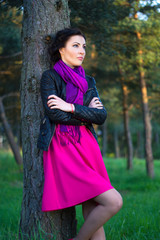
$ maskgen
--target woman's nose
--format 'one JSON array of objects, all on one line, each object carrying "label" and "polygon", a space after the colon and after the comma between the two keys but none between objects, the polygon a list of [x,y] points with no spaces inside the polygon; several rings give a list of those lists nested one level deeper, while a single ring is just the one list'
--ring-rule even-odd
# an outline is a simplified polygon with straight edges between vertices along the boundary
[{"label": "woman's nose", "polygon": [[83,56],[85,54],[85,50],[86,49],[82,48],[81,47],[80,52]]}]

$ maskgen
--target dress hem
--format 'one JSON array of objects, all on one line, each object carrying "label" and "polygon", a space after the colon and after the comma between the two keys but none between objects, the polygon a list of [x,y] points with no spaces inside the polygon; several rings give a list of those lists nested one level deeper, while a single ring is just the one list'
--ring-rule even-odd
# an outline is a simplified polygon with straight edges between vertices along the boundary
[{"label": "dress hem", "polygon": [[41,209],[42,212],[46,212],[60,210],[68,208],[73,207],[77,205],[79,205],[86,201],[87,201],[103,193],[112,189],[114,189],[114,188],[112,185],[111,188],[108,189],[100,192],[91,196],[91,197],[86,198],[88,199],[82,200],[81,201],[71,205],[66,206],[62,208],[58,208],[49,210],[43,210]]}]

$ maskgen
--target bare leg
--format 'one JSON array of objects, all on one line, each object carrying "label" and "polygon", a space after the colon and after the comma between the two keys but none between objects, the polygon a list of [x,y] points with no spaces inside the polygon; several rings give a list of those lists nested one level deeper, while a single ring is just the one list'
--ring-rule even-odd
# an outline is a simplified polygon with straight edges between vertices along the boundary
[{"label": "bare leg", "polygon": [[[83,203],[82,206],[83,216],[85,220],[86,220],[86,219],[90,213],[97,205],[97,203],[92,199],[90,200],[89,200]],[[92,236],[90,239],[90,240],[94,240],[98,239],[100,240],[104,240],[106,239],[105,236],[104,228],[102,227],[100,227]]]},{"label": "bare leg", "polygon": [[[80,230],[76,238],[73,239],[77,240],[89,240],[97,230],[103,226],[109,219],[119,211],[122,206],[122,198],[120,194],[114,189],[112,189],[110,190],[105,192],[94,198],[94,199],[98,204],[89,214],[86,220]],[[95,239],[98,240],[100,239]]]}]

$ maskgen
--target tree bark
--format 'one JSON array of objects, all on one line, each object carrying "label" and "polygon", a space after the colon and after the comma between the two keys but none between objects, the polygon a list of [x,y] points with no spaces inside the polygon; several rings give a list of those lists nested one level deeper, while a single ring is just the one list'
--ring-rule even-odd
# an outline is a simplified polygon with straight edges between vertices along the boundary
[{"label": "tree bark", "polygon": [[121,84],[123,99],[123,114],[124,122],[125,136],[127,147],[127,169],[129,170],[133,168],[133,147],[131,135],[129,125],[129,119],[128,106],[127,102],[128,94],[128,90],[126,84],[124,82],[123,72],[120,66],[120,62],[118,60],[117,65],[118,65],[118,69],[120,76]]},{"label": "tree bark", "polygon": [[129,116],[127,103],[128,91],[127,86],[121,81],[122,86],[123,100],[123,111],[124,121],[125,135],[127,146],[127,169],[129,170],[133,168],[133,148],[131,135],[129,125]]},{"label": "tree bark", "polygon": [[22,164],[22,157],[21,157],[19,148],[14,139],[14,136],[7,120],[6,113],[5,115],[5,110],[3,105],[3,101],[2,101],[4,97],[4,96],[0,98],[0,117],[2,121],[5,131],[6,135],[7,138],[13,153],[17,164],[20,165]]},{"label": "tree bark", "polygon": [[[136,31],[137,45],[138,49],[137,53],[138,59],[138,64],[139,76],[141,92],[142,104],[143,115],[144,129],[145,143],[145,147],[146,163],[147,175],[152,178],[154,177],[154,167],[153,163],[152,144],[152,129],[149,111],[148,100],[147,88],[145,78],[145,73],[143,63],[143,56],[142,58],[143,52],[141,46],[141,33],[138,31]],[[138,18],[137,13],[135,13],[134,18],[136,19]]]},{"label": "tree bark", "polygon": [[71,238],[75,235],[76,231],[75,208],[70,208],[63,210],[43,213],[41,210],[41,203],[43,187],[43,170],[42,151],[37,150],[37,140],[39,132],[40,120],[43,115],[43,110],[40,93],[40,80],[42,72],[48,68],[49,68],[49,59],[47,55],[47,51],[48,47],[46,41],[50,35],[54,34],[57,31],[69,26],[69,17],[68,0],[49,0],[51,1],[41,0],[34,1],[28,0],[24,0],[23,2],[24,11],[22,33],[22,51],[23,61],[21,77],[21,108],[22,130],[22,144],[24,168],[24,180],[23,197],[21,214],[19,238],[24,240],[33,238],[34,239],[40,239],[40,236],[43,236],[43,239],[55,239],[59,240]]}]

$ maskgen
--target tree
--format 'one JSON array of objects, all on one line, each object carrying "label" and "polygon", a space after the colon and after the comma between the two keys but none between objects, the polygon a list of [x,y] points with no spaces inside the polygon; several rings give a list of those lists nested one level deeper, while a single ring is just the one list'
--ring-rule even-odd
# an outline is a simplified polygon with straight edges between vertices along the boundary
[{"label": "tree", "polygon": [[117,61],[118,68],[120,76],[121,88],[122,88],[123,104],[123,112],[124,122],[125,136],[127,147],[127,169],[129,170],[133,168],[133,148],[131,134],[129,124],[129,117],[128,96],[128,91],[127,84],[125,82],[124,75],[120,65],[120,61]]},{"label": "tree", "polygon": [[[137,25],[139,24],[135,24],[136,28],[135,30],[137,47],[137,69],[138,67],[140,85],[142,102],[143,119],[144,125],[145,145],[146,163],[146,167],[148,176],[152,178],[154,177],[154,167],[153,163],[152,144],[152,128],[149,110],[148,98],[147,87],[145,76],[144,62],[143,57],[143,50],[141,41],[142,37],[141,28]],[[139,4],[139,0],[137,0],[135,5],[134,18],[136,21],[138,20],[137,9],[140,3]]]},{"label": "tree", "polygon": [[[115,47],[115,37],[117,30],[117,28],[115,33],[114,31],[116,26],[118,22],[124,18],[129,15],[129,4],[125,1],[93,1],[86,1],[85,3],[81,3],[77,9],[77,4],[79,4],[79,0],[75,2],[71,0],[68,1],[73,4],[71,4],[71,19],[74,24],[78,24],[89,36],[91,40],[95,44],[97,52],[97,57],[94,61],[100,62],[96,67],[99,65],[106,71],[102,79],[101,84],[101,89],[104,89],[104,85],[107,85],[108,89],[108,84],[103,83],[107,81],[105,76],[107,72],[107,65],[111,64],[111,59],[113,59],[113,55],[117,57],[115,53],[119,51]],[[131,135],[129,129],[128,111],[123,103],[124,115],[124,124],[125,132],[127,147],[127,169],[132,168],[132,159],[133,151],[132,146]],[[115,150],[115,156],[119,155],[118,148],[117,133],[118,132],[114,131]],[[98,80],[100,75],[97,70],[95,70]],[[102,64],[102,55],[103,57],[105,52],[105,56],[106,55],[104,59]],[[114,68],[114,73],[118,69]],[[77,19],[77,10],[79,17]],[[113,79],[115,85],[115,76]],[[116,65],[114,60],[113,65]],[[87,30],[86,27],[86,21],[87,23]],[[121,90],[124,90],[123,86]],[[109,83],[111,80],[109,78]],[[74,20],[73,22],[72,17]],[[124,91],[121,92],[124,93]]]},{"label": "tree", "polygon": [[39,131],[40,119],[43,114],[42,104],[40,94],[40,80],[42,72],[49,67],[49,62],[47,54],[47,47],[46,40],[49,39],[52,34],[65,27],[69,26],[69,13],[67,0],[56,1],[52,0],[51,1],[39,0],[37,1],[25,0],[23,1],[24,13],[23,19],[22,40],[23,60],[21,80],[21,106],[22,128],[22,141],[24,170],[24,179],[23,198],[20,225],[20,239],[31,239],[31,236],[37,235],[38,239],[41,234],[43,234],[45,239],[67,239],[74,235],[76,230],[75,213],[75,207],[64,210],[45,213],[41,213],[41,203],[43,183],[42,151],[38,151],[36,144]]},{"label": "tree", "polygon": [[[5,1],[1,0],[0,3],[0,33],[1,31],[0,38],[0,95],[3,101],[1,101],[1,116],[0,120],[3,126],[0,130],[0,135],[5,132],[8,142],[14,154],[16,162],[21,164],[21,158],[18,147],[16,145],[15,138],[20,146],[20,101],[19,97],[11,97],[7,98],[8,94],[14,93],[19,91],[20,78],[21,66],[21,33],[22,13],[22,9],[18,9],[15,5],[11,6]],[[15,1],[12,1],[12,4],[15,3]]]},{"label": "tree", "polygon": [[147,173],[149,177],[153,178],[154,176],[153,153],[152,155],[152,129],[150,116],[149,109],[148,100],[147,87],[145,79],[145,73],[143,65],[143,60],[142,56],[143,52],[140,45],[141,37],[141,33],[138,31],[136,31],[137,40],[138,52],[138,60],[139,76],[141,92],[142,101],[143,117],[144,125],[145,143],[146,164]]},{"label": "tree", "polygon": [[20,153],[19,148],[14,139],[14,136],[10,126],[7,119],[4,106],[3,102],[4,98],[9,97],[14,97],[20,95],[17,93],[11,93],[7,95],[2,95],[4,96],[0,97],[0,118],[2,121],[6,135],[11,148],[15,158],[17,164],[20,165],[22,164],[22,159]]}]

